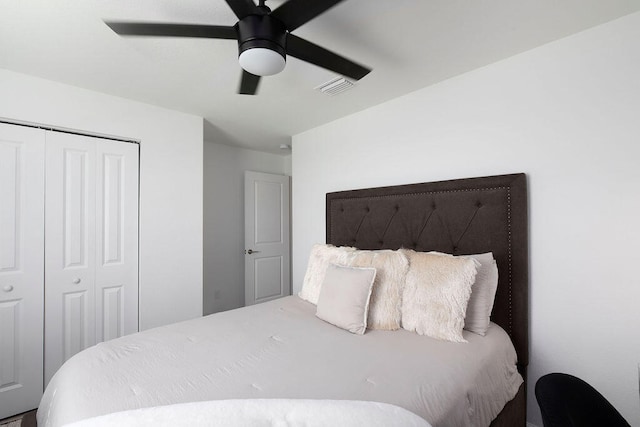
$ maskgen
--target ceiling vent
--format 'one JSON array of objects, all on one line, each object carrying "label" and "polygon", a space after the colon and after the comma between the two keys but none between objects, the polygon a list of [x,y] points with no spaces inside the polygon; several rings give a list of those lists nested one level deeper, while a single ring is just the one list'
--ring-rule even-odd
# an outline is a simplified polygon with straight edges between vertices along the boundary
[{"label": "ceiling vent", "polygon": [[333,79],[316,87],[315,89],[321,92],[330,96],[334,96],[352,88],[355,84],[343,77],[337,77]]}]

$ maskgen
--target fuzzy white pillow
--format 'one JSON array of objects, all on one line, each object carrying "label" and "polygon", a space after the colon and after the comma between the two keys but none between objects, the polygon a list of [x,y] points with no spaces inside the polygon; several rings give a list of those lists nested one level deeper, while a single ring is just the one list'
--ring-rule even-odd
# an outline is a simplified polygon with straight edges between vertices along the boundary
[{"label": "fuzzy white pillow", "polygon": [[330,264],[343,265],[348,265],[356,249],[349,247],[338,247],[328,244],[315,244],[312,248],[309,258],[308,264],[301,291],[299,292],[298,296],[303,299],[313,304],[317,305],[320,292],[327,268]]},{"label": "fuzzy white pillow", "polygon": [[479,263],[473,258],[456,257],[445,254],[416,252],[412,250],[401,249],[409,261],[409,270],[406,276],[406,280],[402,302],[402,328],[438,339],[456,342],[466,342],[462,334],[467,306]]},{"label": "fuzzy white pillow", "polygon": [[485,336],[490,324],[490,318],[495,299],[499,279],[497,265],[492,253],[483,253],[485,254],[471,255],[466,256],[476,259],[480,265],[477,270],[477,274],[472,288],[472,292],[467,306],[464,329],[482,336]]},{"label": "fuzzy white pillow", "polygon": [[376,274],[376,268],[363,268],[339,266],[332,264],[327,269],[321,289],[317,307],[316,316],[325,321],[355,334],[364,334],[367,327],[367,318],[372,288]]},{"label": "fuzzy white pillow", "polygon": [[386,250],[377,250],[373,251],[363,250],[357,250],[348,265],[356,267],[373,267],[377,271],[370,302],[368,324],[368,329],[391,330],[396,330],[401,327],[402,307],[402,294],[409,265],[407,258],[404,254],[398,251]]}]

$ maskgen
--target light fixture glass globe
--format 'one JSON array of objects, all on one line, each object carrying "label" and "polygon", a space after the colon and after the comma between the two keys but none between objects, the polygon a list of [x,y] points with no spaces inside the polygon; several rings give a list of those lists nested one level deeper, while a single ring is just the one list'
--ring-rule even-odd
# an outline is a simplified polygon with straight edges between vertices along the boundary
[{"label": "light fixture glass globe", "polygon": [[243,69],[252,74],[259,76],[267,76],[276,74],[282,71],[285,67],[286,63],[285,58],[275,51],[267,48],[256,47],[243,51],[239,57],[239,64]]}]

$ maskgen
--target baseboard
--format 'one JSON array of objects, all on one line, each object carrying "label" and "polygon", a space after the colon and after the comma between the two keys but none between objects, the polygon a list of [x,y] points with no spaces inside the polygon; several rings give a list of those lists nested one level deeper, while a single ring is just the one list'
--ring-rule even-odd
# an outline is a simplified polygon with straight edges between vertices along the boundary
[{"label": "baseboard", "polygon": [[532,423],[528,422],[527,423],[527,427],[538,427],[538,426]]}]

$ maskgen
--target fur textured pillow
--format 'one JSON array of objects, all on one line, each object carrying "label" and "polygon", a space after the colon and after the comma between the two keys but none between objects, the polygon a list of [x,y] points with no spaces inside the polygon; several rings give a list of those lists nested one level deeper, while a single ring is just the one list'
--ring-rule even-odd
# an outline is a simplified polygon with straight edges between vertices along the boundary
[{"label": "fur textured pillow", "polygon": [[416,252],[412,250],[402,249],[409,261],[409,270],[407,274],[402,303],[402,328],[438,339],[456,342],[466,342],[462,335],[467,306],[479,263],[473,258],[456,257],[445,254]]},{"label": "fur textured pillow", "polygon": [[348,265],[356,249],[349,247],[338,247],[328,244],[315,244],[312,248],[309,259],[307,268],[303,282],[302,288],[298,295],[301,298],[313,304],[317,305],[321,289],[325,276],[327,268],[330,264],[343,265]]},{"label": "fur textured pillow", "polygon": [[369,251],[365,250],[357,250],[354,255],[349,265],[355,267],[372,267],[376,269],[376,275],[371,296],[368,320],[368,329],[391,330],[396,330],[401,327],[402,305],[402,294],[409,265],[407,258],[404,254],[398,251],[386,250]]}]

